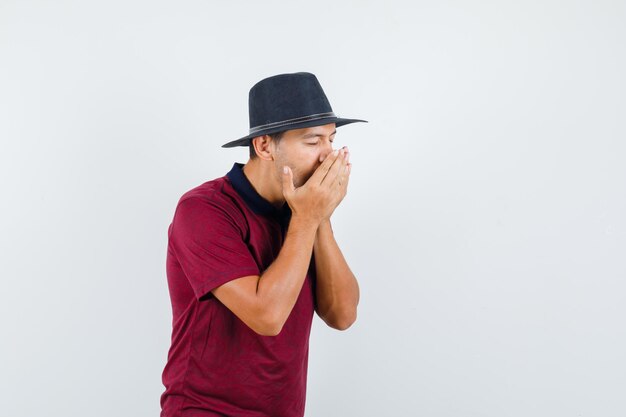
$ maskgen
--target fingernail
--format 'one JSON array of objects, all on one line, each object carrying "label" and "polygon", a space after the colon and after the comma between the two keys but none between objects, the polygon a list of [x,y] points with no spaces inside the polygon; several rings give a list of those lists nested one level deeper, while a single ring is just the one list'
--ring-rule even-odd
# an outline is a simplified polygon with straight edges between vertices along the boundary
[{"label": "fingernail", "polygon": [[288,172],[288,170],[286,166],[284,166],[283,169],[284,174],[287,174]]},{"label": "fingernail", "polygon": [[336,149],[333,153],[334,156],[337,156],[339,151],[337,150]]}]

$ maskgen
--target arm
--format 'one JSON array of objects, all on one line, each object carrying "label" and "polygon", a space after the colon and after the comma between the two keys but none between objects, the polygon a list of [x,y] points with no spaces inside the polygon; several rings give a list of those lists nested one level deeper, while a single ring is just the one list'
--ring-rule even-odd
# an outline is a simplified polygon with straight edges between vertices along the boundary
[{"label": "arm", "polygon": [[310,262],[315,235],[318,224],[311,220],[293,216],[290,221],[283,245],[276,259],[260,276],[247,276],[230,281],[213,290],[213,294],[228,308],[253,330],[261,335],[274,336],[280,333],[296,302],[303,285]]},{"label": "arm", "polygon": [[[278,256],[261,276],[251,275],[228,282],[213,292],[216,297],[250,327],[267,335],[275,335],[280,332],[295,304],[303,285],[310,262],[318,228],[331,213],[345,195],[349,170],[345,170],[347,159],[338,149],[325,159],[303,186],[295,188],[291,169],[285,165],[282,180],[283,194],[293,212],[286,236]],[[334,325],[334,320],[345,320],[344,307],[344,274],[349,271],[343,259],[331,234],[323,233],[320,248],[322,260],[320,268],[324,277],[328,277],[327,283],[322,290],[322,305],[331,307],[324,310],[323,320]],[[343,327],[346,323],[342,321],[337,324]],[[329,271],[332,264],[334,271]],[[330,285],[332,290],[325,289]]]},{"label": "arm", "polygon": [[329,218],[322,221],[317,230],[313,248],[317,276],[316,283],[317,313],[330,327],[340,330],[344,330],[351,326],[356,320],[358,303],[360,295],[358,283],[346,262],[338,245],[334,238]]},{"label": "arm", "polygon": [[302,289],[310,263],[315,235],[318,224],[313,221],[295,216],[291,218],[285,239],[278,256],[260,277],[257,294],[264,305],[270,306],[270,316],[277,332],[281,330],[293,308]]}]

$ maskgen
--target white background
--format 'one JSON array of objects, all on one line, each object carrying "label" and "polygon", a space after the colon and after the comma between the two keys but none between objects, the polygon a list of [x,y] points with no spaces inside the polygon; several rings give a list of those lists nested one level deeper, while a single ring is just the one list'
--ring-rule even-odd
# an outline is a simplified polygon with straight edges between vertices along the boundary
[{"label": "white background", "polygon": [[160,379],[169,346],[171,313],[165,273],[167,230],[178,198],[189,189],[226,173],[234,162],[247,162],[247,148],[223,149],[220,145],[248,134],[248,90],[257,80],[279,73],[306,71],[316,74],[338,116],[370,120],[338,128],[336,146],[349,145],[353,167],[348,195],[332,217],[336,238],[361,286],[358,321],[344,333],[328,328],[316,315],[312,329],[306,417],[383,416],[626,416],[626,260],[626,168],[625,3],[616,1],[420,2],[319,1],[315,2],[0,1],[0,179],[1,183],[0,406],[2,416],[154,416],[159,414]]}]

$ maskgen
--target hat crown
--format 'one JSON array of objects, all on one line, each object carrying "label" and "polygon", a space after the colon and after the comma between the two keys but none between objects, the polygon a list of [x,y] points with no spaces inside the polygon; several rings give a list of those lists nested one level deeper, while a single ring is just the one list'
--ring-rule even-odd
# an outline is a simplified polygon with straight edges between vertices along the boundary
[{"label": "hat crown", "polygon": [[297,72],[276,75],[264,79],[256,83],[249,91],[249,119],[250,129],[265,125],[303,117],[333,112],[332,108],[317,78],[314,74],[306,72]]},{"label": "hat crown", "polygon": [[287,130],[299,129],[334,123],[337,128],[344,125],[357,122],[366,122],[368,120],[343,118],[335,115],[329,102],[319,82],[314,74],[307,72],[294,72],[275,75],[264,79],[253,85],[249,92],[249,133],[245,136],[221,145],[225,148],[240,146],[250,146],[251,140],[255,137]]}]

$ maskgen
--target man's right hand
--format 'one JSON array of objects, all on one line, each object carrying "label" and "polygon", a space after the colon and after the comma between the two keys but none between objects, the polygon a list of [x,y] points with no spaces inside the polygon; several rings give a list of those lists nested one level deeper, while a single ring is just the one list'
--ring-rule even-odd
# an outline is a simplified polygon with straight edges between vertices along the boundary
[{"label": "man's right hand", "polygon": [[328,155],[304,185],[295,189],[293,182],[293,173],[287,165],[287,173],[282,173],[282,186],[283,194],[292,211],[291,215],[310,220],[318,225],[323,220],[330,217],[335,209],[346,195],[350,171],[347,166],[351,165],[345,157],[344,148]]}]

